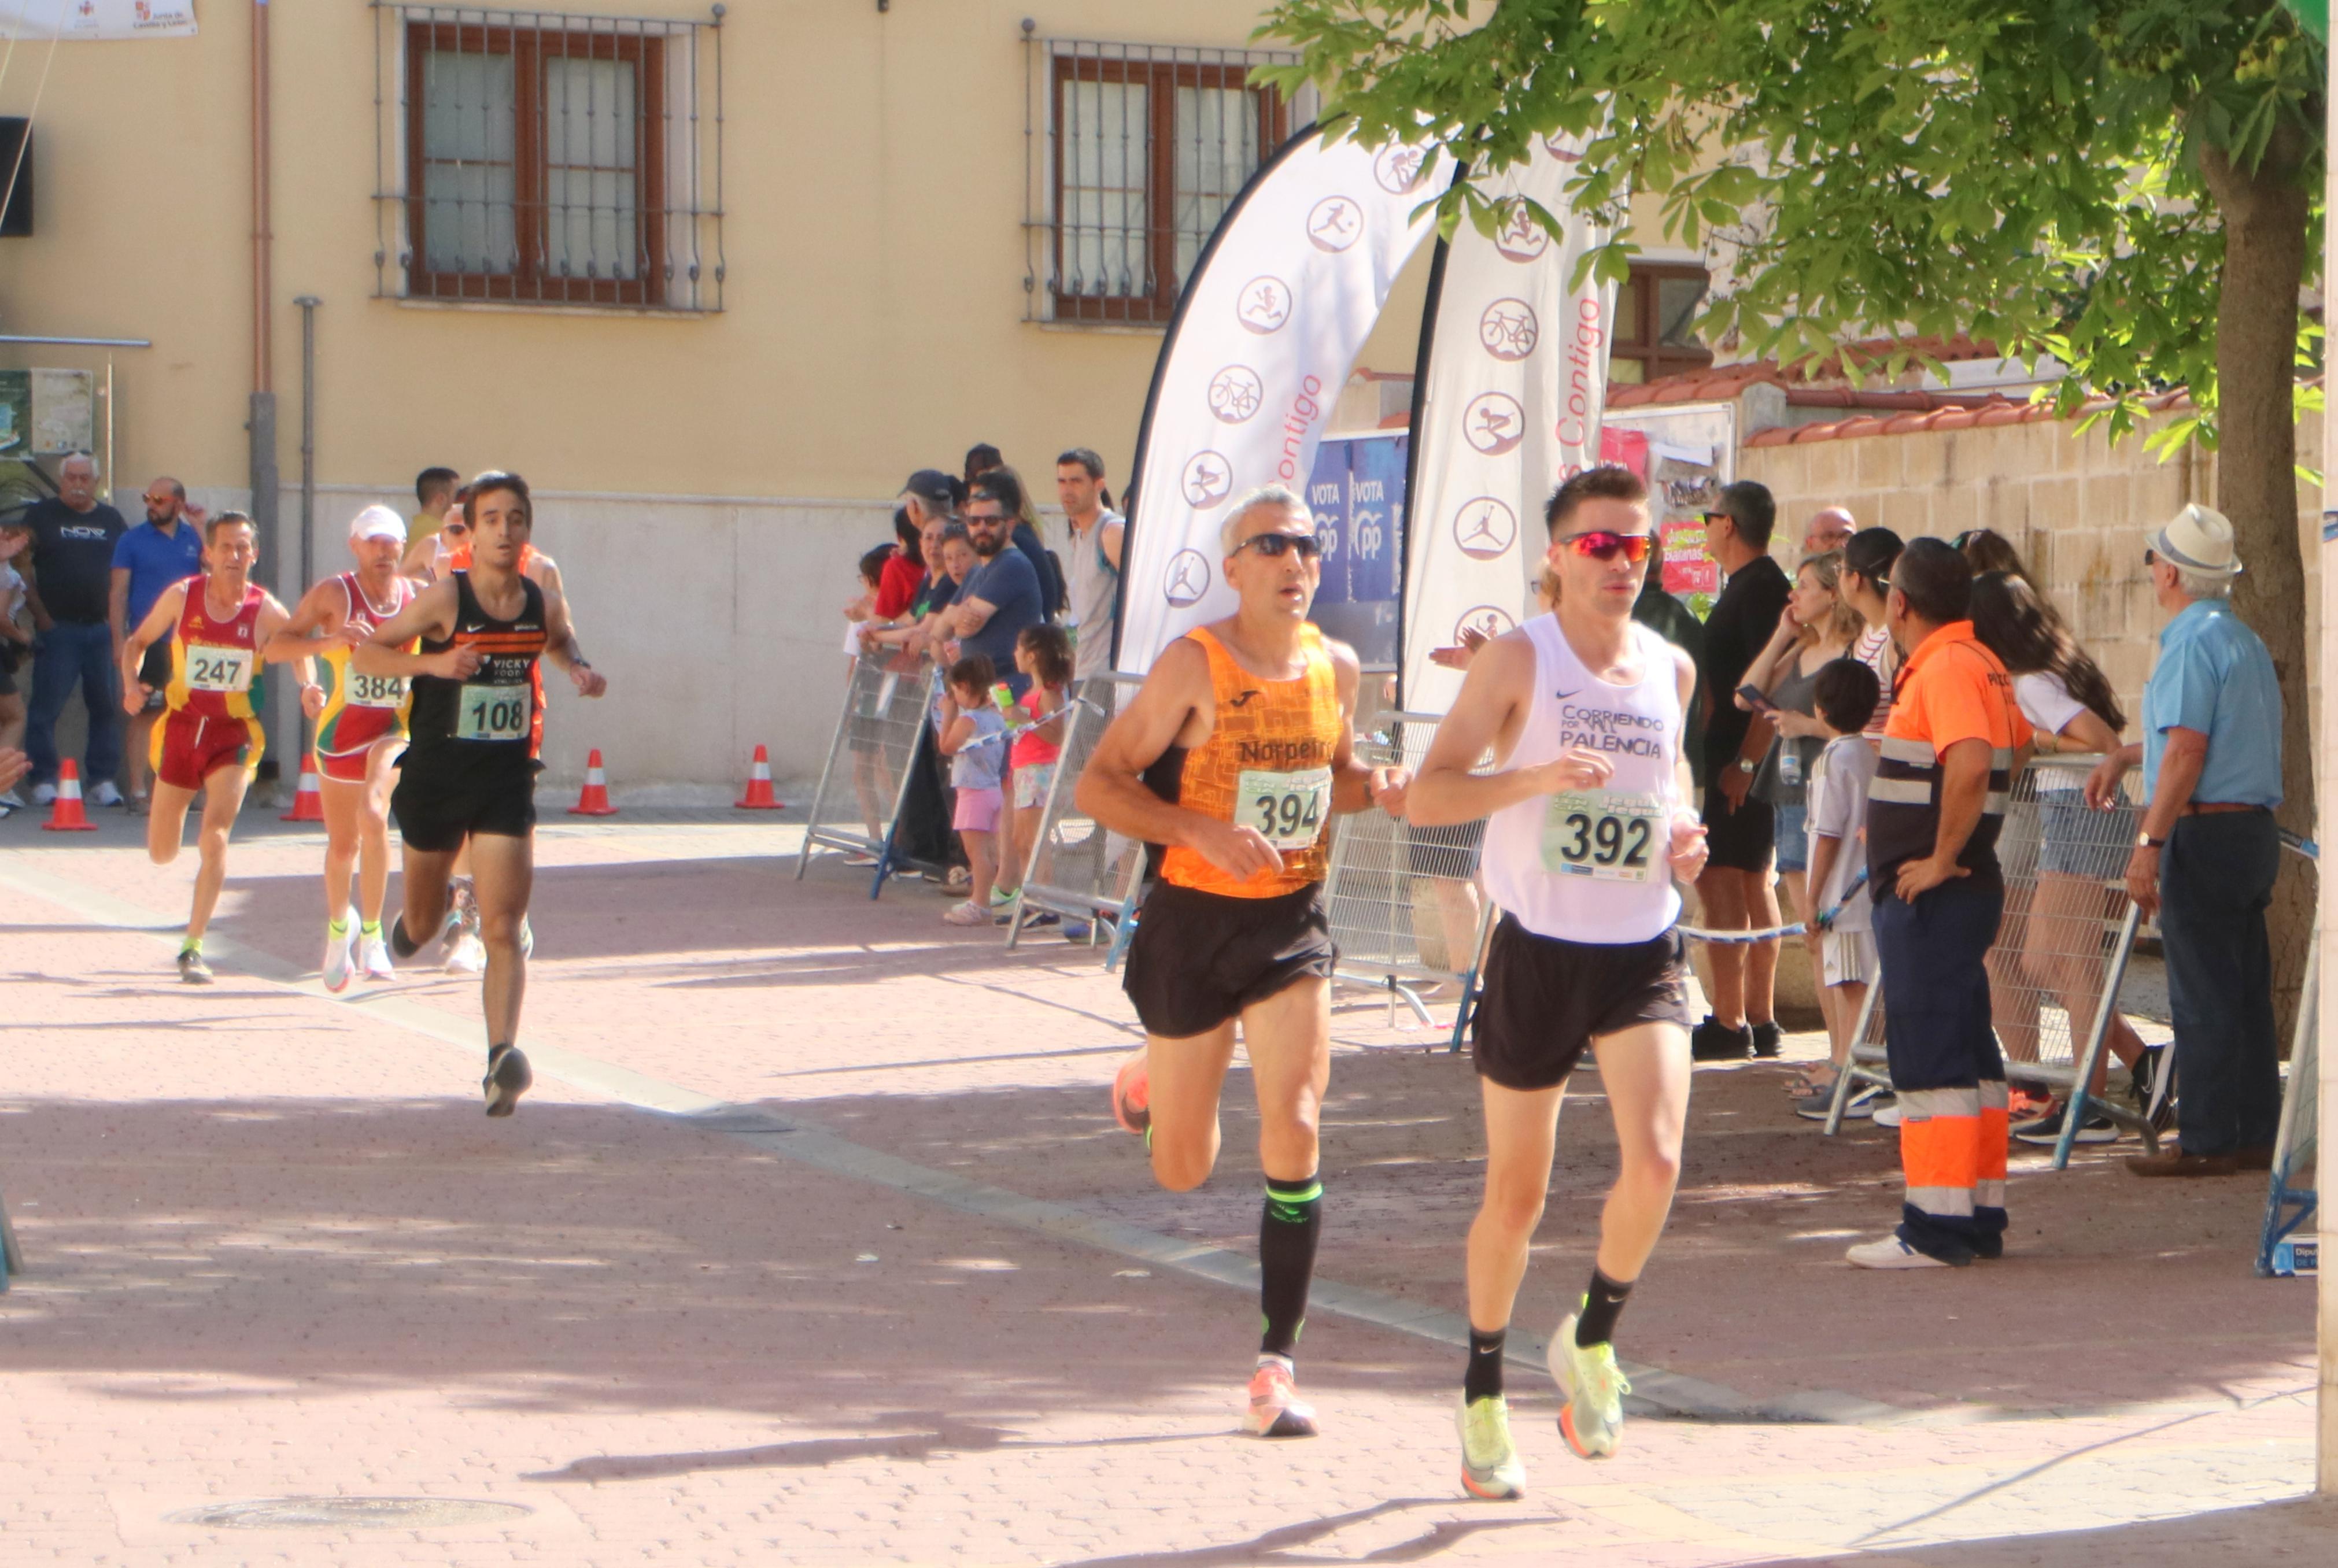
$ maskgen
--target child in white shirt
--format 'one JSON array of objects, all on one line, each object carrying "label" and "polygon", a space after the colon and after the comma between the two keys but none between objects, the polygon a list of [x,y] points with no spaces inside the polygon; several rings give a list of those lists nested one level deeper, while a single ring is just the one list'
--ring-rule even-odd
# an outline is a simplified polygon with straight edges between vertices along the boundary
[{"label": "child in white shirt", "polygon": [[1814,691],[1815,713],[1829,737],[1811,776],[1807,794],[1808,876],[1812,905],[1821,930],[1822,969],[1820,995],[1830,1035],[1831,1063],[1823,1073],[1812,1071],[1790,1091],[1804,1112],[1823,1115],[1834,1092],[1835,1078],[1847,1062],[1865,995],[1878,971],[1865,873],[1864,832],[1869,789],[1876,772],[1877,754],[1862,734],[1878,701],[1880,684],[1871,668],[1852,657],[1832,661],[1819,671]]}]

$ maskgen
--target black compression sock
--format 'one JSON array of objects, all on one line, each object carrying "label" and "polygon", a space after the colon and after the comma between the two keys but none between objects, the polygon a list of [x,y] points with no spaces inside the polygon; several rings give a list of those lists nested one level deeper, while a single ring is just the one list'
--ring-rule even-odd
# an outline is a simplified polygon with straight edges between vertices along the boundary
[{"label": "black compression sock", "polygon": [[1507,1328],[1486,1333],[1471,1328],[1469,1334],[1469,1356],[1464,1386],[1465,1403],[1473,1403],[1482,1398],[1498,1396],[1503,1394],[1502,1370]]},{"label": "black compression sock", "polygon": [[1291,1357],[1302,1328],[1320,1228],[1321,1184],[1312,1176],[1296,1181],[1267,1180],[1260,1237],[1261,1298],[1264,1324],[1261,1353]]},{"label": "black compression sock", "polygon": [[1580,1311],[1575,1338],[1579,1348],[1612,1342],[1615,1327],[1634,1284],[1614,1282],[1595,1267],[1590,1285]]}]

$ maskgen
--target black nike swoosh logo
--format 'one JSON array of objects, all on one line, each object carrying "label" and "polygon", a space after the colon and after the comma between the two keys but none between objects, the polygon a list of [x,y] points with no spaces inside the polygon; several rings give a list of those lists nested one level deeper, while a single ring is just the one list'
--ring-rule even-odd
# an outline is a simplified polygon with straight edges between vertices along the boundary
[{"label": "black nike swoosh logo", "polygon": [[1574,691],[1562,691],[1555,692],[1555,699],[1561,701],[1567,700],[1579,693],[1582,689],[1578,688]]},{"label": "black nike swoosh logo", "polygon": [[1238,695],[1229,699],[1229,705],[1238,710],[1243,708],[1251,699],[1263,694],[1255,689],[1244,691]]}]

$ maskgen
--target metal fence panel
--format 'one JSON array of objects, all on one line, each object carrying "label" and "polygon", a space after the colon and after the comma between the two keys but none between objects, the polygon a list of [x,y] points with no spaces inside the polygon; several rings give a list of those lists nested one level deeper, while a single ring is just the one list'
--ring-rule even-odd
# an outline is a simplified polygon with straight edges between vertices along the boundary
[{"label": "metal fence panel", "polygon": [[1075,799],[1079,778],[1111,719],[1142,683],[1140,675],[1111,673],[1079,682],[1069,704],[1061,755],[1023,871],[1017,897],[1008,906],[1007,946],[1019,945],[1025,909],[1047,911],[1064,918],[1088,923],[1091,943],[1103,935],[1101,916],[1112,918],[1121,928],[1128,926],[1145,858],[1143,846],[1102,826],[1077,809]]},{"label": "metal fence panel", "polygon": [[[1997,847],[2007,894],[1998,936],[1988,956],[1992,1015],[2009,1081],[2043,1087],[2068,1096],[2068,1107],[2053,1168],[2066,1165],[2078,1129],[2091,1111],[2107,1116],[2156,1150],[2158,1140],[2148,1120],[2126,1105],[2078,1092],[2089,1080],[2114,1028],[2125,1027],[2116,1004],[2140,917],[2123,882],[2139,815],[2133,772],[2127,777],[2124,808],[2097,812],[2086,807],[2078,793],[2097,756],[2058,754],[2037,758],[2016,782]],[[1882,985],[1871,985],[1854,1036],[1850,1071],[1841,1074],[1825,1130],[1837,1132],[1855,1081],[1888,1086]]]},{"label": "metal fence panel", "polygon": [[[1376,809],[1342,817],[1335,832],[1325,888],[1331,930],[1340,956],[1334,979],[1385,988],[1393,1005],[1401,1000],[1424,1024],[1431,1021],[1420,992],[1429,985],[1454,985],[1461,995],[1453,1039],[1456,1044],[1472,995],[1492,909],[1477,881],[1484,820],[1450,827],[1421,828]],[[1358,741],[1358,757],[1376,766],[1402,766],[1416,772],[1435,734],[1440,716],[1399,710],[1379,714],[1380,730]]]},{"label": "metal fence panel", "polygon": [[893,667],[901,661],[860,658],[853,665],[838,722],[818,786],[810,802],[806,835],[795,874],[801,880],[816,848],[872,856],[879,860],[870,896],[875,898],[889,873],[888,847],[907,791],[920,738],[940,696],[941,672],[924,663],[905,670]]}]

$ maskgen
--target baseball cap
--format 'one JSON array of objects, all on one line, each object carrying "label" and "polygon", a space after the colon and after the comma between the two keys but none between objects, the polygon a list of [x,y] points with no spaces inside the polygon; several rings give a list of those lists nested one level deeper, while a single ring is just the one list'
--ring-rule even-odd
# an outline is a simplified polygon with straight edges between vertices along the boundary
[{"label": "baseball cap", "polygon": [[393,538],[402,543],[407,539],[408,529],[404,518],[389,506],[377,504],[365,507],[351,521],[349,536],[352,542],[371,538]]},{"label": "baseball cap", "polygon": [[915,495],[939,507],[948,508],[953,504],[954,487],[949,475],[938,470],[928,468],[914,472],[902,487],[902,493]]}]

